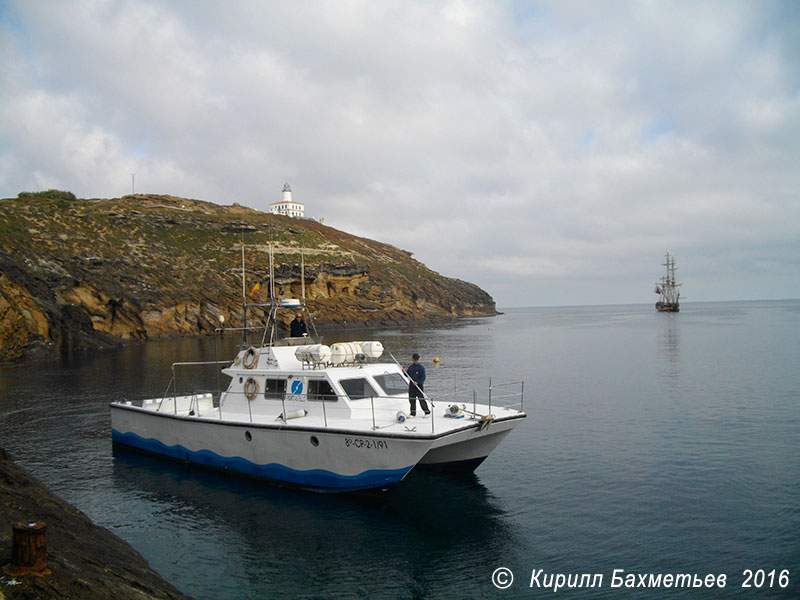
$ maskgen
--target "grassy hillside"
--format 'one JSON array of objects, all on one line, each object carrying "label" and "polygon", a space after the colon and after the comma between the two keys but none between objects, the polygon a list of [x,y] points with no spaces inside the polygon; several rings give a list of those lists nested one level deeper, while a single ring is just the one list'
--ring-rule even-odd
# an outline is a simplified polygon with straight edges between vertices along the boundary
[{"label": "grassy hillside", "polygon": [[305,288],[308,305],[320,323],[387,323],[495,314],[493,298],[473,284],[439,275],[411,257],[410,253],[376,241],[353,236],[313,221],[273,215],[236,205],[228,206],[170,196],[136,195],[110,199],[78,199],[67,192],[49,191],[0,200],[0,362],[52,354],[62,348],[107,346],[128,339],[145,339],[212,332],[221,314],[233,327],[241,323],[241,248],[244,241],[248,292],[257,281],[262,283],[261,299],[266,299],[270,245],[276,262],[275,291],[284,297],[301,297],[300,267],[301,252],[306,266]]}]

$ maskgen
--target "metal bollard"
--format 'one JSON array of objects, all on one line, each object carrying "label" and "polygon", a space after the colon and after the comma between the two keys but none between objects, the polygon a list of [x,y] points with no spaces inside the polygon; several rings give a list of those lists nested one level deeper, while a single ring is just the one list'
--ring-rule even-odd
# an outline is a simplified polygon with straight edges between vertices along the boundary
[{"label": "metal bollard", "polygon": [[12,526],[12,551],[11,562],[4,570],[11,575],[37,574],[42,576],[51,572],[46,566],[47,549],[47,528],[45,522],[31,522],[27,523],[17,523]]}]

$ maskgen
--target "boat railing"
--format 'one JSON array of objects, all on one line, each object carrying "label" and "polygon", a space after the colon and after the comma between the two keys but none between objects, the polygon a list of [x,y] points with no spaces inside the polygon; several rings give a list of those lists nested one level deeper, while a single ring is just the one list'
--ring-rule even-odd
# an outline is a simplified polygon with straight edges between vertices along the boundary
[{"label": "boat railing", "polygon": [[[479,393],[474,389],[454,389],[449,392],[426,394],[427,400],[436,408],[455,405],[474,419],[489,417],[495,407],[524,412],[524,381],[496,382],[489,378],[487,387]],[[147,404],[157,411],[186,414],[193,416],[212,416],[221,420],[224,418],[224,398],[234,395],[248,396],[244,391],[196,390],[179,395],[177,368],[196,367],[228,364],[228,361],[203,361],[199,362],[177,362],[172,364],[172,376],[161,399],[143,400],[141,406],[147,408]],[[327,394],[307,399],[305,403],[308,408],[321,407],[313,412],[322,417],[324,426],[328,428],[330,420],[352,415],[354,411],[360,411],[372,421],[372,428],[377,430],[398,423],[398,413],[407,413],[408,406],[398,409],[398,396],[366,396],[357,399],[347,395]],[[268,396],[264,390],[262,398],[280,400],[282,410],[276,420],[286,423],[292,419],[294,404],[287,413],[286,393],[277,393],[273,396]],[[248,397],[248,419],[250,423],[263,422],[267,416],[275,413],[254,408],[254,398]],[[442,416],[442,411],[431,410],[431,433],[436,433],[437,412]],[[479,406],[484,407],[479,415]]]},{"label": "boat railing", "polygon": [[165,412],[174,414],[187,413],[193,416],[203,416],[218,415],[219,394],[212,390],[196,390],[188,394],[182,395],[166,395],[159,398],[154,398],[134,400],[124,400],[120,404],[153,410],[157,412]]},{"label": "boat railing", "polygon": [[[488,391],[488,403],[491,409],[493,401],[496,406],[511,409],[515,409],[520,412],[524,412],[524,381],[516,381],[497,383],[493,384],[490,377]],[[493,393],[495,387],[499,392]],[[517,386],[520,388],[516,391]]]},{"label": "boat railing", "polygon": [[[176,367],[218,366],[221,364],[229,364],[229,361],[224,361],[217,360],[213,361],[204,361],[176,362],[171,365],[171,377],[163,394],[159,405],[158,410],[162,411],[164,401],[171,397],[173,401],[173,413],[177,414],[178,399],[178,394],[177,390],[178,386]],[[219,370],[217,370],[217,392],[200,392],[204,396],[209,393],[211,393],[217,406],[221,395],[219,383]],[[195,396],[195,392],[188,395]],[[172,392],[170,397],[170,388]]]},{"label": "boat railing", "polygon": [[477,390],[473,388],[455,389],[451,392],[437,394],[432,398],[436,401],[443,401],[452,404],[463,405],[467,407],[472,406],[474,413],[478,404],[488,405],[490,414],[493,407],[497,407],[524,412],[524,381],[515,381],[496,383],[489,379],[488,385],[484,391],[484,395],[480,395]]}]

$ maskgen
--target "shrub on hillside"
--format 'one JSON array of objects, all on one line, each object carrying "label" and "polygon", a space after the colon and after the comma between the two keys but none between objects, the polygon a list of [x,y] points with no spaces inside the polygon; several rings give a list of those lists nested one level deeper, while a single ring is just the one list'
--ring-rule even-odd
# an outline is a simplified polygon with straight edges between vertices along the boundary
[{"label": "shrub on hillside", "polygon": [[36,192],[21,192],[17,195],[19,199],[38,199],[61,200],[73,201],[76,200],[76,196],[72,192],[52,189],[51,190]]}]

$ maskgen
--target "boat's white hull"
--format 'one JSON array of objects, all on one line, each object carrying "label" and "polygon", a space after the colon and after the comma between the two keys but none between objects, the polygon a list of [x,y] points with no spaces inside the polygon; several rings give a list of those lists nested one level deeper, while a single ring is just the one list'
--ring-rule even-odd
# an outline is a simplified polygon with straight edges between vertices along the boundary
[{"label": "boat's white hull", "polygon": [[112,405],[112,440],[116,443],[153,453],[214,468],[235,471],[246,475],[308,487],[344,491],[388,487],[401,481],[425,453],[431,444],[429,440],[386,436],[364,433],[337,431],[333,429],[295,428],[261,424],[228,422],[177,416],[139,409]]},{"label": "boat's white hull", "polygon": [[437,439],[418,463],[421,466],[442,468],[446,470],[475,470],[483,461],[518,423],[519,419],[509,419],[492,423],[487,429],[481,430],[474,428],[463,431],[455,432],[443,438]]},{"label": "boat's white hull", "polygon": [[418,432],[357,430],[323,427],[239,422],[172,414],[119,404],[111,404],[112,442],[139,450],[209,467],[237,472],[245,475],[317,489],[352,491],[374,488],[387,488],[400,482],[415,465],[474,469],[521,419],[511,418],[495,422],[485,429],[479,429],[478,424],[464,421],[463,427],[434,434],[423,433],[423,428],[431,421],[423,420]]}]

